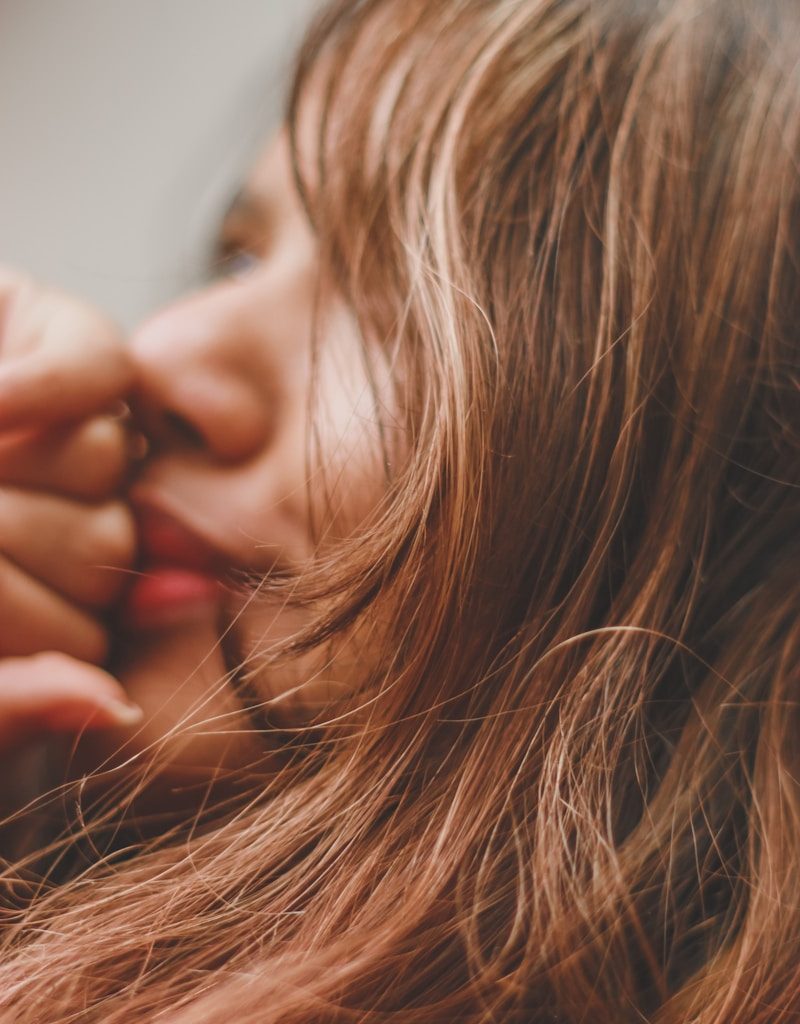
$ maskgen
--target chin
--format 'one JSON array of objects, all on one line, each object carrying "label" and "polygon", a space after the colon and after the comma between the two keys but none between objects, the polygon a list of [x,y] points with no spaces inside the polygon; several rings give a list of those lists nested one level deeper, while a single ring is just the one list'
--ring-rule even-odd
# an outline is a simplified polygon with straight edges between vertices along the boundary
[{"label": "chin", "polygon": [[253,791],[254,784],[274,767],[275,754],[235,692],[220,640],[220,620],[217,607],[206,605],[183,615],[178,621],[162,622],[160,626],[124,636],[115,655],[113,670],[131,698],[144,709],[144,721],[129,730],[119,729],[85,734],[74,749],[65,770],[69,778],[86,777],[90,793],[101,797],[113,792],[125,797],[137,793],[131,805],[139,825],[143,814],[188,815]]}]

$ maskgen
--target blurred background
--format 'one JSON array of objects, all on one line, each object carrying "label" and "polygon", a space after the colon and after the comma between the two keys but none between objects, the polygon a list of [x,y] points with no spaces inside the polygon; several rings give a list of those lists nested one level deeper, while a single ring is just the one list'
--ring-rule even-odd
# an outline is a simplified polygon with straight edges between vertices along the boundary
[{"label": "blurred background", "polygon": [[0,261],[28,270],[44,280],[82,294],[128,327],[167,299],[202,279],[215,225],[242,174],[280,118],[294,50],[317,0],[66,0],[3,0],[0,12]]}]

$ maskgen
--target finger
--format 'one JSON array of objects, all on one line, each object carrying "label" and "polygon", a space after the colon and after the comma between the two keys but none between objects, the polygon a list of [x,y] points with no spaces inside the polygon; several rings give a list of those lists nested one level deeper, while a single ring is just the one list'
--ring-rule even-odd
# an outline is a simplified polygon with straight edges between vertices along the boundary
[{"label": "finger", "polygon": [[120,592],[128,578],[126,572],[133,564],[135,549],[135,528],[132,514],[126,503],[114,502],[93,506],[41,492],[31,492],[2,487],[0,491],[0,551],[18,567],[69,600],[92,607],[101,607],[107,604]]},{"label": "finger", "polygon": [[0,658],[35,654],[45,650],[58,650],[84,661],[99,664],[104,660],[107,652],[107,640],[105,632],[96,620],[26,573],[7,559],[0,557]]},{"label": "finger", "polygon": [[105,411],[131,388],[133,378],[132,365],[119,330],[113,323],[91,307],[57,290],[38,287],[22,276],[0,269],[0,353],[4,357],[0,367],[0,429],[82,418]]},{"label": "finger", "polygon": [[115,493],[121,484],[129,464],[129,453],[133,449],[128,430],[118,417],[103,416],[93,418],[75,427],[55,428],[46,432],[17,432],[0,437],[0,481],[6,484],[45,490],[85,500],[98,501]]},{"label": "finger", "polygon": [[76,732],[86,728],[129,727],[141,721],[143,711],[128,699],[119,683],[102,670],[58,653],[44,653],[24,658],[9,658],[0,662],[0,746],[3,752],[40,734]]},{"label": "finger", "polygon": [[96,344],[83,346],[79,338],[67,344],[62,341],[12,363],[0,365],[0,429],[81,419],[105,411],[114,399],[126,393],[131,380],[126,356],[116,352],[103,353]]}]

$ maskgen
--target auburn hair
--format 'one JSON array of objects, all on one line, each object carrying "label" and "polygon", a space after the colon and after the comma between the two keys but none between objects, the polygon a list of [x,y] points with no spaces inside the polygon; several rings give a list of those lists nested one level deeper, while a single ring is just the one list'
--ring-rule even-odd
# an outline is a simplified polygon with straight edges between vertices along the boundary
[{"label": "auburn hair", "polygon": [[[309,724],[274,726],[285,753],[201,829],[178,823],[154,838],[113,843],[125,810],[124,786],[95,803],[48,852],[4,868],[0,1021],[19,1024],[414,1022],[769,1024],[800,1019],[800,66],[800,9],[794,0],[340,0],[321,13],[303,45],[288,112],[299,184],[328,271],[360,324],[366,360],[379,349],[396,366],[403,446],[386,445],[386,492],[371,521],[298,583],[314,620],[289,654],[365,637],[380,639],[357,693],[344,695]],[[314,116],[313,145],[302,142],[298,121]]]}]

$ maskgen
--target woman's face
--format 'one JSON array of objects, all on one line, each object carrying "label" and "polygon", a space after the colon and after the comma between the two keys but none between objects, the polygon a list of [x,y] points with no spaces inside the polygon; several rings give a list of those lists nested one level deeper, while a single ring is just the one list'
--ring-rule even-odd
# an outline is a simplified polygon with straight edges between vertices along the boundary
[{"label": "woman's face", "polygon": [[[360,337],[343,304],[319,295],[315,239],[295,191],[284,135],[269,146],[225,218],[220,235],[220,273],[213,282],[156,314],[135,332],[131,344],[139,378],[135,410],[149,442],[149,452],[130,494],[140,524],[141,566],[120,617],[117,675],[145,712],[145,722],[130,741],[138,750],[181,726],[182,737],[170,741],[167,758],[176,776],[202,778],[220,765],[240,765],[263,753],[263,742],[229,672],[239,660],[293,634],[303,623],[304,613],[247,596],[243,578],[297,570],[360,523],[374,505],[385,476],[377,408],[385,424],[392,403],[388,367],[376,386],[374,356],[370,382]],[[258,698],[266,701],[284,693],[283,708],[298,709],[348,685],[352,673],[344,657],[326,664],[323,679],[317,659],[308,656],[287,669],[268,671],[256,680]],[[90,741],[95,759],[119,745],[119,736]],[[312,520],[309,508],[327,513]]]}]

